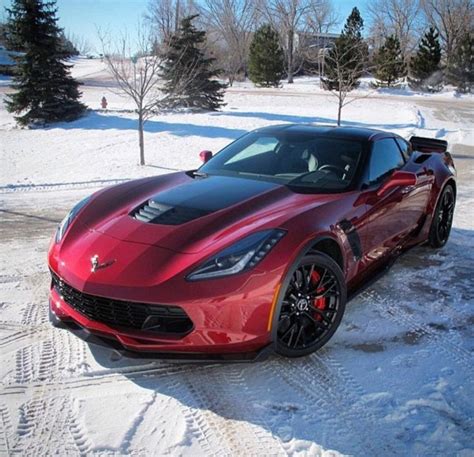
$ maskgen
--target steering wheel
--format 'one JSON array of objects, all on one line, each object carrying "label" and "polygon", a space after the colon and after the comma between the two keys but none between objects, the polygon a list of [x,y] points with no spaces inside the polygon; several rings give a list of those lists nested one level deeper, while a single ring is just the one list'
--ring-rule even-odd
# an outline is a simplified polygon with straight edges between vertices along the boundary
[{"label": "steering wheel", "polygon": [[334,165],[330,164],[324,164],[317,170],[320,171],[325,171],[325,169],[328,173],[335,174],[338,178],[343,179],[345,174],[346,174],[346,170],[340,168]]}]

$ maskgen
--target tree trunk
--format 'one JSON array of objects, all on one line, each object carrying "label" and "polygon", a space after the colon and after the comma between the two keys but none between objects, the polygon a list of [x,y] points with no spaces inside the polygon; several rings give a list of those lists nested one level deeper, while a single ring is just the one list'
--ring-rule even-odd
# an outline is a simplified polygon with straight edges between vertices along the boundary
[{"label": "tree trunk", "polygon": [[293,56],[294,50],[294,34],[292,29],[290,29],[288,33],[288,45],[287,54],[288,52],[287,59],[287,65],[288,83],[291,84],[294,82],[293,75],[294,67],[293,69],[294,64],[293,60],[294,54]]},{"label": "tree trunk", "polygon": [[140,158],[140,162],[139,162],[141,166],[145,165],[145,161],[144,140],[144,122],[142,113],[139,113],[138,128],[139,140]]},{"label": "tree trunk", "polygon": [[340,126],[341,124],[341,118],[342,106],[342,102],[339,98],[338,109],[337,126]]}]

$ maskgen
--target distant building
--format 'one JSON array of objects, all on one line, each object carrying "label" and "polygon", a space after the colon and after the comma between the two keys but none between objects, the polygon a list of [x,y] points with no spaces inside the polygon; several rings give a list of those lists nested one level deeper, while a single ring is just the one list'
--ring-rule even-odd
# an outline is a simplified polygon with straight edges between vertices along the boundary
[{"label": "distant building", "polygon": [[334,46],[335,42],[340,35],[335,33],[298,33],[298,41],[301,48],[306,50],[305,53],[305,65],[306,69],[320,76],[324,76],[324,70],[325,58],[330,49]]},{"label": "distant building", "polygon": [[336,40],[340,35],[335,33],[299,33],[298,35],[299,41],[302,46],[306,48],[321,49],[330,49],[334,44]]}]

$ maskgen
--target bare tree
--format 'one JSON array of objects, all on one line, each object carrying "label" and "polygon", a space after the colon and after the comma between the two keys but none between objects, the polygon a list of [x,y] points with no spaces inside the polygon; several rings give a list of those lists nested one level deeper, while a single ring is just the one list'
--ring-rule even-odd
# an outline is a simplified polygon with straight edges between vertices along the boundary
[{"label": "bare tree", "polygon": [[298,62],[299,50],[297,37],[299,33],[304,34],[307,26],[307,15],[312,11],[314,12],[320,3],[320,0],[260,0],[259,4],[259,8],[265,20],[269,22],[280,35],[281,45],[285,52],[286,58],[286,67],[288,83],[293,83],[295,73],[301,62]]},{"label": "bare tree", "polygon": [[337,121],[337,125],[341,126],[342,109],[349,104],[361,98],[366,98],[369,94],[349,96],[350,92],[358,86],[361,75],[364,68],[364,55],[366,50],[364,41],[355,41],[351,44],[348,44],[347,40],[337,40],[334,46],[326,56],[326,63],[331,66],[332,79],[329,85],[326,81],[326,88],[332,95],[336,97],[338,102]]},{"label": "bare tree", "polygon": [[213,47],[219,49],[220,56],[219,60],[229,80],[229,84],[232,86],[237,74],[246,66],[251,38],[255,28],[257,11],[254,0],[203,0],[199,11],[211,37],[215,36]]},{"label": "bare tree", "polygon": [[468,31],[474,28],[474,9],[472,0],[421,0],[421,4],[424,12],[430,24],[435,27],[439,34],[440,39],[446,58],[448,66],[455,53],[456,46],[462,39]]},{"label": "bare tree", "polygon": [[177,80],[174,92],[164,94],[163,89],[164,83],[160,76],[163,61],[160,53],[152,52],[154,41],[149,29],[140,24],[137,29],[136,40],[131,40],[125,33],[115,45],[111,47],[107,36],[99,32],[105,62],[109,71],[120,89],[119,93],[133,100],[138,118],[138,130],[140,157],[139,161],[140,165],[145,165],[144,126],[147,120],[161,109],[167,105],[168,100],[182,92],[193,76],[192,71]]},{"label": "bare tree", "polygon": [[71,33],[66,33],[66,38],[72,43],[74,47],[79,53],[81,55],[85,56],[92,53],[94,51],[93,47],[89,41],[83,36],[77,34]]},{"label": "bare tree", "polygon": [[370,33],[372,42],[375,48],[379,48],[384,42],[387,37],[394,35],[398,38],[403,56],[406,60],[415,47],[419,37],[420,31],[421,13],[419,0],[373,0],[366,5],[371,19]]},{"label": "bare tree", "polygon": [[305,29],[309,32],[315,34],[322,34],[330,32],[335,26],[339,24],[340,20],[339,16],[336,13],[330,0],[320,0],[311,2],[310,6],[306,15],[306,20]]},{"label": "bare tree", "polygon": [[174,33],[178,30],[180,21],[185,17],[196,13],[196,9],[193,0],[149,0],[147,12],[145,17],[151,27],[155,40],[161,44],[166,44]]}]

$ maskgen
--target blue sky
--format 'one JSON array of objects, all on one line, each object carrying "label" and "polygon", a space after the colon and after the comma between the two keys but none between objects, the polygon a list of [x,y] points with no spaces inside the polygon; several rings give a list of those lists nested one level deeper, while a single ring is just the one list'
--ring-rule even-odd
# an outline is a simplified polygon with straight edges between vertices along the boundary
[{"label": "blue sky", "polygon": [[[57,0],[59,23],[66,31],[83,37],[94,46],[98,47],[97,25],[113,34],[118,34],[125,29],[132,30],[143,16],[149,0]],[[364,18],[365,14],[365,6],[371,0],[333,0],[333,5],[343,20],[337,30],[341,28],[343,22],[354,6],[358,6]],[[0,0],[0,19],[6,19],[4,8],[10,6],[10,0]]]}]

